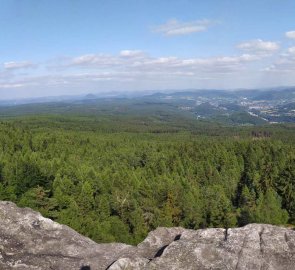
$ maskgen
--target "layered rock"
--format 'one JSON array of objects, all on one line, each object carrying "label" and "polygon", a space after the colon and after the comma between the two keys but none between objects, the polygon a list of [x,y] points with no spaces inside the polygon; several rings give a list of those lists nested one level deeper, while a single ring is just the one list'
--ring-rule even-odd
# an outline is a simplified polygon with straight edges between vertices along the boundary
[{"label": "layered rock", "polygon": [[180,269],[219,270],[223,269],[248,270],[295,270],[295,231],[288,229],[270,225],[258,224],[251,224],[241,228],[227,229],[215,229],[191,230],[180,228],[160,228],[150,233],[145,240],[136,247],[119,243],[107,244],[98,244],[87,238],[82,236],[67,226],[61,225],[43,217],[39,213],[27,208],[18,208],[15,204],[8,202],[0,202],[0,269],[49,269],[61,269],[94,270],[107,269],[111,270],[132,269],[144,270],[153,269]]}]

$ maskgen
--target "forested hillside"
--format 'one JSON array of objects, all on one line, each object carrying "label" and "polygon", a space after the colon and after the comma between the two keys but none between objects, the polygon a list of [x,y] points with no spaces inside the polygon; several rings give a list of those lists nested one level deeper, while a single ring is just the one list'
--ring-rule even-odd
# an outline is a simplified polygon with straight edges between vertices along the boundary
[{"label": "forested hillside", "polygon": [[0,200],[12,200],[20,206],[27,206],[39,211],[44,215],[67,225],[98,242],[107,242],[116,241],[130,243],[137,243],[143,239],[149,231],[159,226],[181,226],[191,228],[240,226],[252,222],[259,222],[284,225],[295,224],[295,130],[293,126],[279,126],[224,128],[199,122],[193,126],[180,120],[176,123],[169,120],[162,123],[129,119],[104,118],[100,120],[89,118],[35,116],[27,118],[17,118],[4,121],[0,124]]}]

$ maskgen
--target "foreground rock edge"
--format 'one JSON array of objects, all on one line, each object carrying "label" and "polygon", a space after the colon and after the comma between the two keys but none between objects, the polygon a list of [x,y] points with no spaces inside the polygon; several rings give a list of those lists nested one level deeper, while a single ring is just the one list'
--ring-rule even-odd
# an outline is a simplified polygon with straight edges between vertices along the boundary
[{"label": "foreground rock edge", "polygon": [[111,270],[132,269],[141,269],[145,270],[152,269],[217,269],[244,269],[295,270],[295,230],[264,224],[250,224],[244,227],[225,230],[220,228],[196,230],[190,230],[178,227],[174,228],[159,228],[149,233],[146,239],[136,247],[120,243],[98,244],[86,237],[79,234],[67,226],[59,224],[28,208],[19,208],[14,203],[0,201],[0,269],[63,269],[94,270],[107,269]]}]

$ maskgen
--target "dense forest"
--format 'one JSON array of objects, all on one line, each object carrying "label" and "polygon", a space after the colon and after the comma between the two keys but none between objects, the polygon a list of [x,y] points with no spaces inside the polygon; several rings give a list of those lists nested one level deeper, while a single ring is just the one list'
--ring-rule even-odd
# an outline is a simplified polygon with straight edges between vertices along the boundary
[{"label": "dense forest", "polygon": [[187,228],[193,228],[241,226],[253,222],[258,222],[287,225],[295,223],[295,126],[225,127],[195,121],[193,125],[177,119],[177,124],[169,119],[165,122],[159,122],[137,119],[111,117],[99,118],[69,116],[65,117],[44,116],[17,117],[3,120],[0,125],[0,199],[14,201],[20,206],[26,206],[37,210],[47,217],[67,225],[98,242],[108,242],[117,241],[134,244],[140,242],[148,232],[159,226],[183,226]]}]

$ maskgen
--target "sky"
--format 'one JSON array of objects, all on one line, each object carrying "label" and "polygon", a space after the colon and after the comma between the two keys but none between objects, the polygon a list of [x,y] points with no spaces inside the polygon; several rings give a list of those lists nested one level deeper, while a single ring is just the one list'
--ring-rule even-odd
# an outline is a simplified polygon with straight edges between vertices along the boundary
[{"label": "sky", "polygon": [[295,85],[295,0],[289,0],[169,0],[0,0],[0,99],[20,98],[94,93],[123,92],[157,90],[262,88]]}]

